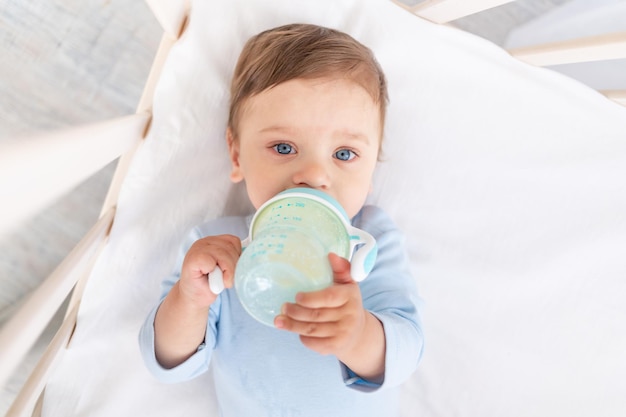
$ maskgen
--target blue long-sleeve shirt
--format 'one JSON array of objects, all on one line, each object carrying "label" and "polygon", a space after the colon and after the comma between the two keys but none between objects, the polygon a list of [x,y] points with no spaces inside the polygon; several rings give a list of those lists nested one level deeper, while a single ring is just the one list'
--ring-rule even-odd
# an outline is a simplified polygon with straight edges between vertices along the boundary
[{"label": "blue long-sleeve shirt", "polygon": [[[415,282],[410,273],[402,235],[387,215],[378,208],[366,205],[352,221],[353,225],[370,233],[377,240],[378,254],[375,266],[367,278],[359,284],[365,307],[383,323],[386,345],[384,383],[374,384],[360,378],[334,357],[321,355],[303,346],[295,334],[263,325],[249,316],[240,303],[234,289],[228,289],[222,292],[210,307],[205,340],[196,353],[183,363],[172,369],[161,368],[155,357],[154,342],[154,320],[158,305],[148,316],[140,332],[139,339],[142,355],[149,370],[161,381],[171,383],[189,380],[206,371],[212,366],[220,412],[223,417],[305,416],[393,416],[397,414],[397,387],[414,372],[421,357],[423,346],[423,337],[418,314],[418,297]],[[175,272],[163,282],[162,301],[179,277],[183,258],[189,248],[196,240],[209,235],[232,234],[244,239],[247,235],[250,217],[228,217],[211,221],[195,228],[182,247]]]}]

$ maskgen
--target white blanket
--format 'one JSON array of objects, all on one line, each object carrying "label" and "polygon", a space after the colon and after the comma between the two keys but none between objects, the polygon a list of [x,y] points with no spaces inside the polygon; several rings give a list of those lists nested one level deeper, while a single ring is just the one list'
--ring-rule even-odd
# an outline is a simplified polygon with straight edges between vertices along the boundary
[{"label": "white blanket", "polygon": [[216,416],[210,373],[182,385],[161,385],[144,368],[137,346],[137,331],[158,297],[160,280],[171,270],[180,240],[194,224],[225,213],[250,211],[239,187],[230,187],[224,137],[230,74],[245,39],[259,31],[290,22],[310,22],[343,29],[373,49],[388,77],[391,98],[384,148],[371,201],[385,208],[406,233],[413,268],[424,302],[425,356],[417,372],[405,385],[402,400],[403,417],[416,416],[585,416],[624,417],[626,408],[626,110],[578,82],[551,71],[522,64],[491,43],[461,31],[425,22],[385,0],[198,0],[193,3],[190,26],[170,54],[155,96],[154,120],[150,135],[137,153],[123,187],[110,242],[99,259],[85,294],[74,338],[45,390],[44,416]]}]

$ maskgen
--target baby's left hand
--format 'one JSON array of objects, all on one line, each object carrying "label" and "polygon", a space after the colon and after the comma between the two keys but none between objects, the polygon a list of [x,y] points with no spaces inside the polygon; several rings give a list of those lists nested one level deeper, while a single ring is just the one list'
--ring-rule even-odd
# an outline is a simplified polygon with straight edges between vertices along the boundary
[{"label": "baby's left hand", "polygon": [[363,308],[361,293],[358,285],[352,278],[350,274],[350,263],[345,259],[331,253],[329,257],[334,277],[334,284],[327,288],[316,292],[297,293],[296,303],[285,303],[282,308],[281,314],[275,318],[274,324],[278,328],[290,331],[299,334],[301,342],[307,347],[321,354],[333,354],[339,358],[352,352],[361,339],[366,326],[366,315],[370,314]]}]

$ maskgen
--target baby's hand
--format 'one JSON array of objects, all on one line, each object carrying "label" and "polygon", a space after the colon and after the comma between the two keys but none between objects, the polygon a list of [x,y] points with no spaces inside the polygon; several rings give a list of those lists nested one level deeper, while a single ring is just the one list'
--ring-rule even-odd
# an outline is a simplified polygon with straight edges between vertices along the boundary
[{"label": "baby's hand", "polygon": [[363,308],[360,290],[357,284],[350,275],[350,263],[345,259],[331,253],[329,257],[334,276],[334,283],[326,289],[314,292],[298,293],[296,297],[296,303],[287,303],[283,305],[281,313],[275,320],[275,327],[298,333],[303,344],[309,348],[321,354],[333,354],[339,358],[352,351],[359,342],[365,329],[366,317],[369,313]]},{"label": "baby's hand", "polygon": [[187,253],[183,262],[180,280],[178,284],[180,293],[191,307],[205,308],[211,305],[217,296],[211,290],[206,276],[218,266],[222,270],[225,289],[232,287],[235,267],[242,251],[240,238],[232,235],[208,236],[198,240],[193,244]]}]

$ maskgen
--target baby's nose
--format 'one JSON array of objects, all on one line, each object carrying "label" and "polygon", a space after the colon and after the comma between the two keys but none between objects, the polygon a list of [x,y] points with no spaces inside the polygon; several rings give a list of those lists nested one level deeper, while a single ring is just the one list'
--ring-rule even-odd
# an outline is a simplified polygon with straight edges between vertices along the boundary
[{"label": "baby's nose", "polygon": [[297,186],[307,186],[312,188],[323,189],[327,188],[330,184],[330,177],[327,169],[323,164],[316,161],[310,161],[300,165],[299,169],[297,169],[293,176],[293,183]]}]

